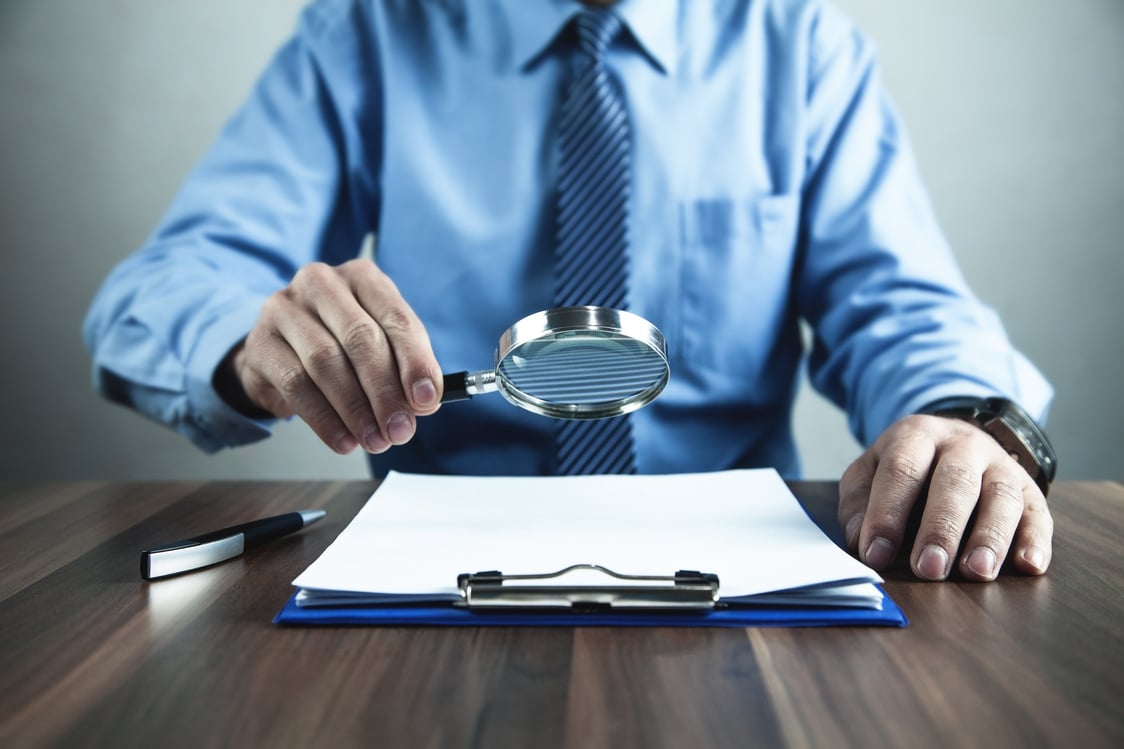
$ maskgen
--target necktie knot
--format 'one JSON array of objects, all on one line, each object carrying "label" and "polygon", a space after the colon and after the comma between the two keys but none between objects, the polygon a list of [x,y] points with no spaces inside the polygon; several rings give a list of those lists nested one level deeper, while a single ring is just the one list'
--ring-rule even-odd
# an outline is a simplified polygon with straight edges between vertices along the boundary
[{"label": "necktie knot", "polygon": [[621,20],[609,10],[598,9],[581,11],[575,18],[575,25],[577,33],[579,49],[595,61],[599,62],[603,60],[609,44],[620,31],[621,27]]}]

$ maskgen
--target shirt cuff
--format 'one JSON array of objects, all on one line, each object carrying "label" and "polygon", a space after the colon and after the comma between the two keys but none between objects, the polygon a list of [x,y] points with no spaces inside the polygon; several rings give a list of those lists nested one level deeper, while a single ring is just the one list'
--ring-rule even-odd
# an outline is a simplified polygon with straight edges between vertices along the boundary
[{"label": "shirt cuff", "polygon": [[250,296],[236,301],[225,307],[202,332],[186,365],[186,391],[189,408],[187,418],[191,423],[192,440],[201,448],[209,452],[262,440],[269,436],[275,419],[258,420],[245,416],[226,403],[218,394],[213,385],[213,376],[216,368],[231,349],[247,336],[258,319],[265,297]]},{"label": "shirt cuff", "polygon": [[1018,404],[1041,426],[1045,426],[1054,390],[1045,378],[1027,359],[1017,352],[1011,352],[1010,375],[1006,383],[986,383],[972,379],[950,379],[915,393],[905,401],[902,413],[895,415],[884,415],[879,430],[872,436],[876,438],[898,418],[911,414],[919,413],[929,405],[943,399],[952,397],[1007,398]]}]

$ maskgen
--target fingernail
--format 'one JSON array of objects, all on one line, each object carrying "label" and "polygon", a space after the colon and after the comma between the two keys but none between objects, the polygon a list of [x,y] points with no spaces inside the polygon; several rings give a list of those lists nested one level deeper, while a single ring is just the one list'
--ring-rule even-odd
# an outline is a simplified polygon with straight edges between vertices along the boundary
[{"label": "fingernail", "polygon": [[398,412],[391,417],[387,423],[387,432],[392,443],[397,444],[401,444],[409,441],[413,434],[413,427],[407,415],[403,412]]},{"label": "fingernail", "polygon": [[891,564],[894,558],[895,549],[893,544],[887,539],[880,537],[875,537],[868,546],[864,555],[864,559],[867,565],[877,570],[886,568]]},{"label": "fingernail", "polygon": [[351,434],[346,432],[340,434],[335,441],[335,448],[337,452],[344,454],[349,453],[356,448],[358,443]]},{"label": "fingernail", "polygon": [[1031,546],[1023,552],[1022,556],[1025,562],[1035,570],[1039,572],[1045,570],[1046,559],[1046,555],[1043,549],[1037,546]]},{"label": "fingernail", "polygon": [[420,406],[429,406],[437,400],[437,392],[434,383],[428,379],[424,379],[414,384],[412,388],[412,395],[416,404]]},{"label": "fingernail", "polygon": [[940,546],[932,544],[924,547],[919,555],[917,565],[917,572],[919,577],[930,580],[942,580],[947,576],[949,559],[947,552]]},{"label": "fingernail", "polygon": [[986,579],[994,578],[997,559],[995,554],[990,548],[984,547],[978,547],[970,553],[965,562],[965,566],[975,574]]},{"label": "fingernail", "polygon": [[390,445],[382,436],[377,428],[371,428],[366,434],[364,438],[364,443],[366,448],[369,452],[377,454],[385,451]]},{"label": "fingernail", "polygon": [[860,532],[863,516],[861,513],[851,517],[846,526],[845,531],[846,542],[849,548],[857,548],[859,530]]}]

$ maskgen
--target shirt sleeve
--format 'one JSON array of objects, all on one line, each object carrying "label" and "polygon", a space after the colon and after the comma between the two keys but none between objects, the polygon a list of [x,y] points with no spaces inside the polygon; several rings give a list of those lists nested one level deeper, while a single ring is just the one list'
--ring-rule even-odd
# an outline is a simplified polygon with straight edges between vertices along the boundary
[{"label": "shirt sleeve", "polygon": [[[366,115],[378,97],[377,76],[362,67],[374,64],[373,42],[354,32],[364,24],[356,4],[323,1],[306,8],[293,39],[279,51],[243,105],[181,189],[151,239],[111,273],[95,297],[83,325],[83,338],[93,357],[93,383],[99,392],[177,430],[206,452],[262,439],[269,434],[269,423],[246,418],[223,402],[212,386],[213,372],[226,353],[249,333],[267,296],[284,286],[300,266],[317,259],[332,262],[355,256],[374,219],[374,188],[347,165],[358,160],[377,164],[378,155],[362,150],[378,137],[358,137],[369,124]],[[371,83],[361,89],[345,82],[365,79]]]},{"label": "shirt sleeve", "polygon": [[852,431],[863,444],[870,444],[889,424],[935,400],[950,395],[1004,396],[1016,400],[1039,419],[1044,419],[1053,392],[1044,378],[1010,343],[996,314],[976,297],[968,287],[939,228],[921,182],[906,133],[882,86],[873,48],[840,13],[823,6],[811,26],[808,98],[808,160],[801,228],[802,259],[797,282],[798,304],[815,333],[808,369],[815,388],[846,410]]}]

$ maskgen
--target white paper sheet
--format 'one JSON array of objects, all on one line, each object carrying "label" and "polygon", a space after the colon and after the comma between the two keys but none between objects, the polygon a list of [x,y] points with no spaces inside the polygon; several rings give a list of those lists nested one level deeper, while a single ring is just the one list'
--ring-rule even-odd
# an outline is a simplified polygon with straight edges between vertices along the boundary
[{"label": "white paper sheet", "polygon": [[[670,575],[683,568],[718,574],[723,600],[816,586],[829,586],[828,590],[807,591],[809,603],[876,606],[882,597],[870,583],[882,581],[875,572],[834,544],[809,518],[776,472],[768,468],[710,473],[643,476],[544,477],[475,477],[390,474],[337,540],[293,582],[301,588],[301,605],[329,602],[328,592],[374,594],[373,598],[459,598],[457,574],[495,569],[509,574],[553,572],[577,563],[598,564],[623,574]],[[797,603],[802,599],[786,592],[782,600]],[[355,595],[335,599],[355,602]]]}]

